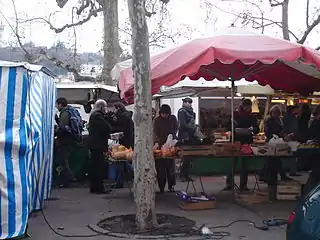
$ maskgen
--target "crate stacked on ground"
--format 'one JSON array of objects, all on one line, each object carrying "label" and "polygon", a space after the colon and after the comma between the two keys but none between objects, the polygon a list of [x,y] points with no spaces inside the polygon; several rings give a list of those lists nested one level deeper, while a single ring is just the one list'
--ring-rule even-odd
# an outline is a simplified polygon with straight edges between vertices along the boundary
[{"label": "crate stacked on ground", "polygon": [[288,181],[284,182],[279,182],[277,186],[277,200],[298,200],[301,195],[301,183],[297,181]]}]

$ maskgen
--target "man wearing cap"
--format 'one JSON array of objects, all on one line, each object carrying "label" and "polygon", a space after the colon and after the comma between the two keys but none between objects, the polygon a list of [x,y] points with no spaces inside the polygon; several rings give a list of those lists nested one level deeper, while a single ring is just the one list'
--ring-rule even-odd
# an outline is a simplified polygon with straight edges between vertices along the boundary
[{"label": "man wearing cap", "polygon": [[[193,102],[192,99],[187,97],[187,98],[182,99],[183,104],[181,109],[179,109],[178,114],[178,121],[179,125],[178,138],[181,143],[190,143],[194,140],[195,136],[196,126],[195,121],[196,115],[193,110],[192,105]],[[187,181],[191,180],[189,176],[188,177],[188,173],[190,166],[190,159],[186,158],[184,158],[183,164],[180,171],[182,179],[183,178]]]}]

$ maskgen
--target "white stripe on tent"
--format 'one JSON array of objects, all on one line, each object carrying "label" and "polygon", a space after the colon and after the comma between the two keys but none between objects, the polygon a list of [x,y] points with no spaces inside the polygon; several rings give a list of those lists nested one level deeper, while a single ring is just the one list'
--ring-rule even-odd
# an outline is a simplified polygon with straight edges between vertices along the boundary
[{"label": "white stripe on tent", "polygon": [[26,228],[28,216],[31,211],[41,209],[45,199],[49,197],[51,186],[52,173],[53,125],[54,120],[55,84],[53,79],[43,72],[31,73],[23,67],[7,67],[0,67],[0,159],[4,159],[0,163],[0,210],[1,214],[0,223],[0,239],[12,238],[22,235]]},{"label": "white stripe on tent", "polygon": [[0,169],[2,169],[0,176],[1,211],[1,220],[0,224],[1,228],[1,237],[8,237],[8,203],[7,180],[7,172],[5,171],[6,167],[5,156],[5,151],[6,135],[5,128],[6,120],[5,118],[6,114],[7,96],[8,82],[9,72],[9,68],[5,68],[1,68],[2,72],[1,76],[0,99],[0,105],[4,107],[0,107],[0,159],[3,159],[0,162]]}]

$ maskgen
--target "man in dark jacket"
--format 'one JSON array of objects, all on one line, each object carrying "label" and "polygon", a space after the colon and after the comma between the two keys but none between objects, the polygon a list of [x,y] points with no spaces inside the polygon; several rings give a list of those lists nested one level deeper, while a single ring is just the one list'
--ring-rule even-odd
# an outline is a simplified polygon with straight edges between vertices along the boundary
[{"label": "man in dark jacket", "polygon": [[283,130],[285,134],[292,136],[293,139],[296,139],[298,134],[298,123],[297,112],[299,108],[297,105],[292,105],[294,106],[288,106],[287,109],[286,113],[284,114],[283,121]]},{"label": "man in dark jacket", "polygon": [[96,194],[102,194],[110,192],[105,190],[103,185],[104,169],[104,154],[108,148],[108,139],[110,139],[111,127],[106,119],[106,109],[107,105],[104,100],[97,100],[97,102],[95,103],[93,111],[90,116],[88,131],[89,129],[88,146],[91,152],[90,182],[90,192]]},{"label": "man in dark jacket", "polygon": [[56,151],[57,149],[56,160],[58,165],[59,183],[62,187],[69,187],[70,182],[76,181],[69,165],[69,158],[73,149],[76,144],[76,139],[68,130],[70,122],[70,116],[68,110],[68,101],[64,98],[58,98],[56,101],[56,106],[60,113],[58,118],[56,116],[57,127],[55,130],[55,134],[57,138],[56,143]]},{"label": "man in dark jacket", "polygon": [[[196,115],[193,110],[192,106],[193,100],[190,98],[186,98],[182,99],[183,104],[181,109],[179,109],[178,114],[178,121],[179,125],[178,136],[179,142],[183,144],[188,144],[188,143],[192,144],[195,140],[196,125],[195,122]],[[188,156],[183,159],[183,163],[180,170],[180,173],[183,181],[189,181],[193,180],[189,177],[188,173],[190,168],[191,160]]]},{"label": "man in dark jacket", "polygon": [[116,117],[117,119],[115,124],[113,127],[113,132],[123,132],[123,137],[124,138],[120,139],[120,144],[121,144],[128,148],[132,147],[133,149],[134,145],[134,124],[132,118],[132,112],[127,110],[123,104],[119,102],[114,105],[114,106],[116,110]]},{"label": "man in dark jacket", "polygon": [[183,104],[181,109],[179,109],[178,114],[179,129],[178,134],[179,141],[184,142],[190,142],[194,140],[194,135],[196,130],[196,126],[195,121],[196,115],[193,110],[192,106],[193,100],[190,98],[185,98],[182,100]]},{"label": "man in dark jacket", "polygon": [[[175,138],[178,129],[178,125],[177,118],[171,114],[171,109],[169,105],[163,104],[160,108],[159,112],[159,116],[154,120],[154,149],[159,149],[165,144],[167,139],[170,134]],[[168,188],[170,192],[174,192],[173,186],[175,185],[174,176],[174,168],[173,170],[174,163],[174,159],[160,159],[156,161],[157,178],[159,187],[161,193],[163,193],[165,188],[166,180],[168,181]]]},{"label": "man in dark jacket", "polygon": [[[257,134],[259,132],[259,128],[257,123],[257,119],[255,117],[252,113],[252,103],[250,99],[244,99],[241,103],[238,109],[234,114],[234,129],[235,127],[234,138],[235,142],[239,142],[242,144],[251,144],[253,141],[253,134]],[[248,191],[247,184],[248,178],[247,159],[242,158],[242,167],[240,177],[240,191]],[[232,190],[232,170],[227,177],[225,190]],[[236,165],[236,161],[234,161],[234,169]]]}]

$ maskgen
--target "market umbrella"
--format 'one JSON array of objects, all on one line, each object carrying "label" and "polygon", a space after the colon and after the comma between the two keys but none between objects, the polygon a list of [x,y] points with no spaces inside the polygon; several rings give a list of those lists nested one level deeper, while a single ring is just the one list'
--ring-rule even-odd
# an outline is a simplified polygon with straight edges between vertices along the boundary
[{"label": "market umbrella", "polygon": [[[312,49],[299,44],[276,38],[264,35],[252,33],[244,30],[232,27],[223,33],[219,33],[212,37],[194,40],[151,57],[151,67],[152,93],[157,94],[161,86],[172,86],[187,77],[193,80],[197,80],[202,77],[207,80],[239,80],[243,78],[249,81],[256,81],[261,85],[269,85],[276,90],[282,90],[289,93],[299,93],[303,95],[307,95],[316,90],[320,90],[320,56],[318,52]],[[118,64],[114,69],[114,75],[117,79],[121,97],[129,103],[133,103],[133,89],[134,81],[131,66],[131,60]]]},{"label": "market umbrella", "polygon": [[[252,33],[244,30],[231,27],[225,32],[217,34],[213,37],[194,40],[151,57],[151,70],[152,94],[158,93],[161,86],[172,86],[187,77],[193,80],[197,80],[201,78],[208,80],[230,80],[232,83],[231,100],[232,120],[234,111],[233,97],[234,91],[234,82],[243,78],[249,81],[257,81],[261,86],[269,85],[276,90],[282,90],[288,93],[299,93],[306,96],[314,91],[320,90],[320,55],[317,51],[299,44],[284,40],[264,35]],[[133,92],[134,82],[130,59],[122,64],[115,66],[113,75],[118,78],[118,85],[120,92],[120,96],[129,103],[132,103],[134,98]],[[233,120],[232,122],[232,133],[234,132]],[[232,142],[234,142],[234,135],[232,134]]]}]

